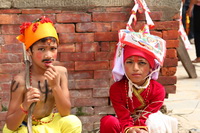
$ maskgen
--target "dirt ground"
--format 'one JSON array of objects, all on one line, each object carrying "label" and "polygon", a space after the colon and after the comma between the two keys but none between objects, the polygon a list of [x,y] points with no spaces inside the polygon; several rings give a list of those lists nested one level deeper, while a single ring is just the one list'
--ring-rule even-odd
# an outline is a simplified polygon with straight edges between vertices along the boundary
[{"label": "dirt ground", "polygon": [[[180,60],[178,64],[176,76],[177,76],[177,82],[176,86],[177,86],[176,94],[170,94],[168,99],[165,100],[165,104],[167,108],[168,113],[172,116],[177,118],[179,122],[179,133],[200,133],[200,63],[198,63],[194,64],[196,71],[198,77],[193,79],[189,78],[188,74],[182,64]],[[187,50],[191,60],[194,60],[196,57],[194,45],[193,44],[191,49]]]}]

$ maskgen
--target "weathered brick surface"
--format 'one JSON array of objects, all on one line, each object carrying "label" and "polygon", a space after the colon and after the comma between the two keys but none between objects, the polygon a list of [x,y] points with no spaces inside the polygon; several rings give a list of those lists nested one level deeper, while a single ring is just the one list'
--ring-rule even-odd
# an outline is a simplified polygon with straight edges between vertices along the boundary
[{"label": "weathered brick surface", "polygon": [[24,14],[43,14],[45,12],[41,9],[23,9],[22,12]]},{"label": "weathered brick surface", "polygon": [[166,58],[177,58],[177,53],[176,49],[167,49],[166,54]]},{"label": "weathered brick surface", "polygon": [[[131,7],[114,7],[106,8],[100,7],[98,8],[90,9],[86,12],[78,11],[71,11],[59,9],[19,9],[2,9],[0,15],[0,92],[1,104],[8,106],[9,100],[10,85],[13,78],[19,71],[24,69],[22,50],[22,45],[16,38],[19,33],[19,26],[22,22],[31,21],[43,15],[45,15],[51,19],[54,23],[59,35],[59,39],[58,58],[59,64],[67,68],[68,70],[68,85],[70,92],[70,96],[73,109],[72,110],[73,114],[83,114],[79,117],[83,124],[83,132],[90,132],[99,126],[99,121],[102,116],[109,114],[115,114],[109,99],[109,87],[114,82],[112,78],[111,71],[113,67],[113,60],[118,39],[118,30],[126,28],[126,24],[130,15]],[[175,75],[178,61],[176,49],[179,45],[178,36],[178,21],[168,20],[170,21],[164,21],[161,19],[163,14],[162,11],[153,11],[151,14],[152,19],[155,20],[155,28],[150,30],[151,34],[156,35],[165,39],[167,50],[166,57],[163,68],[160,71],[160,75],[158,82],[164,85],[167,93],[176,93],[176,87],[175,85],[177,80]],[[139,15],[138,18],[137,24],[132,26],[135,31],[139,31],[143,26],[145,22],[144,19],[144,15]],[[6,112],[0,112],[0,130],[3,126]]]},{"label": "weathered brick surface", "polygon": [[165,67],[161,68],[161,72],[160,70],[161,75],[166,76],[171,76],[175,75],[176,71],[176,67]]},{"label": "weathered brick surface", "polygon": [[74,12],[76,13],[69,13],[61,14],[57,14],[56,17],[57,18],[56,21],[61,23],[68,22],[74,23],[81,22],[91,22],[91,14],[78,12]]},{"label": "weathered brick surface", "polygon": [[129,16],[129,14],[125,12],[94,12],[92,15],[93,21],[96,22],[108,22],[123,21],[127,21],[127,20]]}]

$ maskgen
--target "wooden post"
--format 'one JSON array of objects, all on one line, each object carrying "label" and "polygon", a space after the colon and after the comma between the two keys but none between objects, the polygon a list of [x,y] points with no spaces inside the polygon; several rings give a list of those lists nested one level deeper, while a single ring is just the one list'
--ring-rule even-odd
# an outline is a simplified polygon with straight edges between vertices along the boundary
[{"label": "wooden post", "polygon": [[181,61],[183,65],[189,76],[189,78],[197,78],[196,70],[194,65],[193,65],[186,49],[183,41],[179,36],[179,47],[177,49],[178,54],[179,58]]}]

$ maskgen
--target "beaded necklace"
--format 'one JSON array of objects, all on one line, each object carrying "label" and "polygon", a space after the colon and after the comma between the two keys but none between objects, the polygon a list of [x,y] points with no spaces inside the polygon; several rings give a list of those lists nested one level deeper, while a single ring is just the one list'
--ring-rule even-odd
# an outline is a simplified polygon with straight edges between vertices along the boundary
[{"label": "beaded necklace", "polygon": [[[128,85],[128,80],[125,80],[125,85],[126,99],[127,109],[130,110],[129,107],[129,100],[128,100],[129,98],[132,102],[132,100],[128,95],[129,86],[128,88],[127,85],[128,87],[127,83]],[[147,98],[149,94],[150,90],[150,85],[148,85],[146,89],[147,93],[144,99],[145,103],[147,100]]]},{"label": "beaded necklace", "polygon": [[[55,115],[56,109],[54,108],[51,119],[48,121],[47,122],[39,120],[33,115],[32,114],[32,119],[37,122],[39,123],[46,124],[50,123],[53,119]],[[31,72],[29,72],[30,78],[30,86],[32,86],[32,76],[31,67],[29,71]]]}]

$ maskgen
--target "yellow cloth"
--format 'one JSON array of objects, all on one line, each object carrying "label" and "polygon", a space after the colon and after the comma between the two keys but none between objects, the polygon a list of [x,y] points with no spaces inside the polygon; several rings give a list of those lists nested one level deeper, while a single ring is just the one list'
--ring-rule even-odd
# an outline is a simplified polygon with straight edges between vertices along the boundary
[{"label": "yellow cloth", "polygon": [[[81,133],[82,129],[82,125],[81,122],[77,116],[73,115],[65,116],[66,117],[61,117],[59,113],[55,113],[55,115],[52,122],[48,123],[49,124],[34,125],[32,126],[33,132],[34,133]],[[6,125],[5,125],[3,129],[3,133],[27,133],[27,128],[26,126],[22,126],[17,129],[18,130],[13,131],[8,129]],[[51,115],[40,120],[45,121],[49,121],[51,119],[52,113]]]}]

